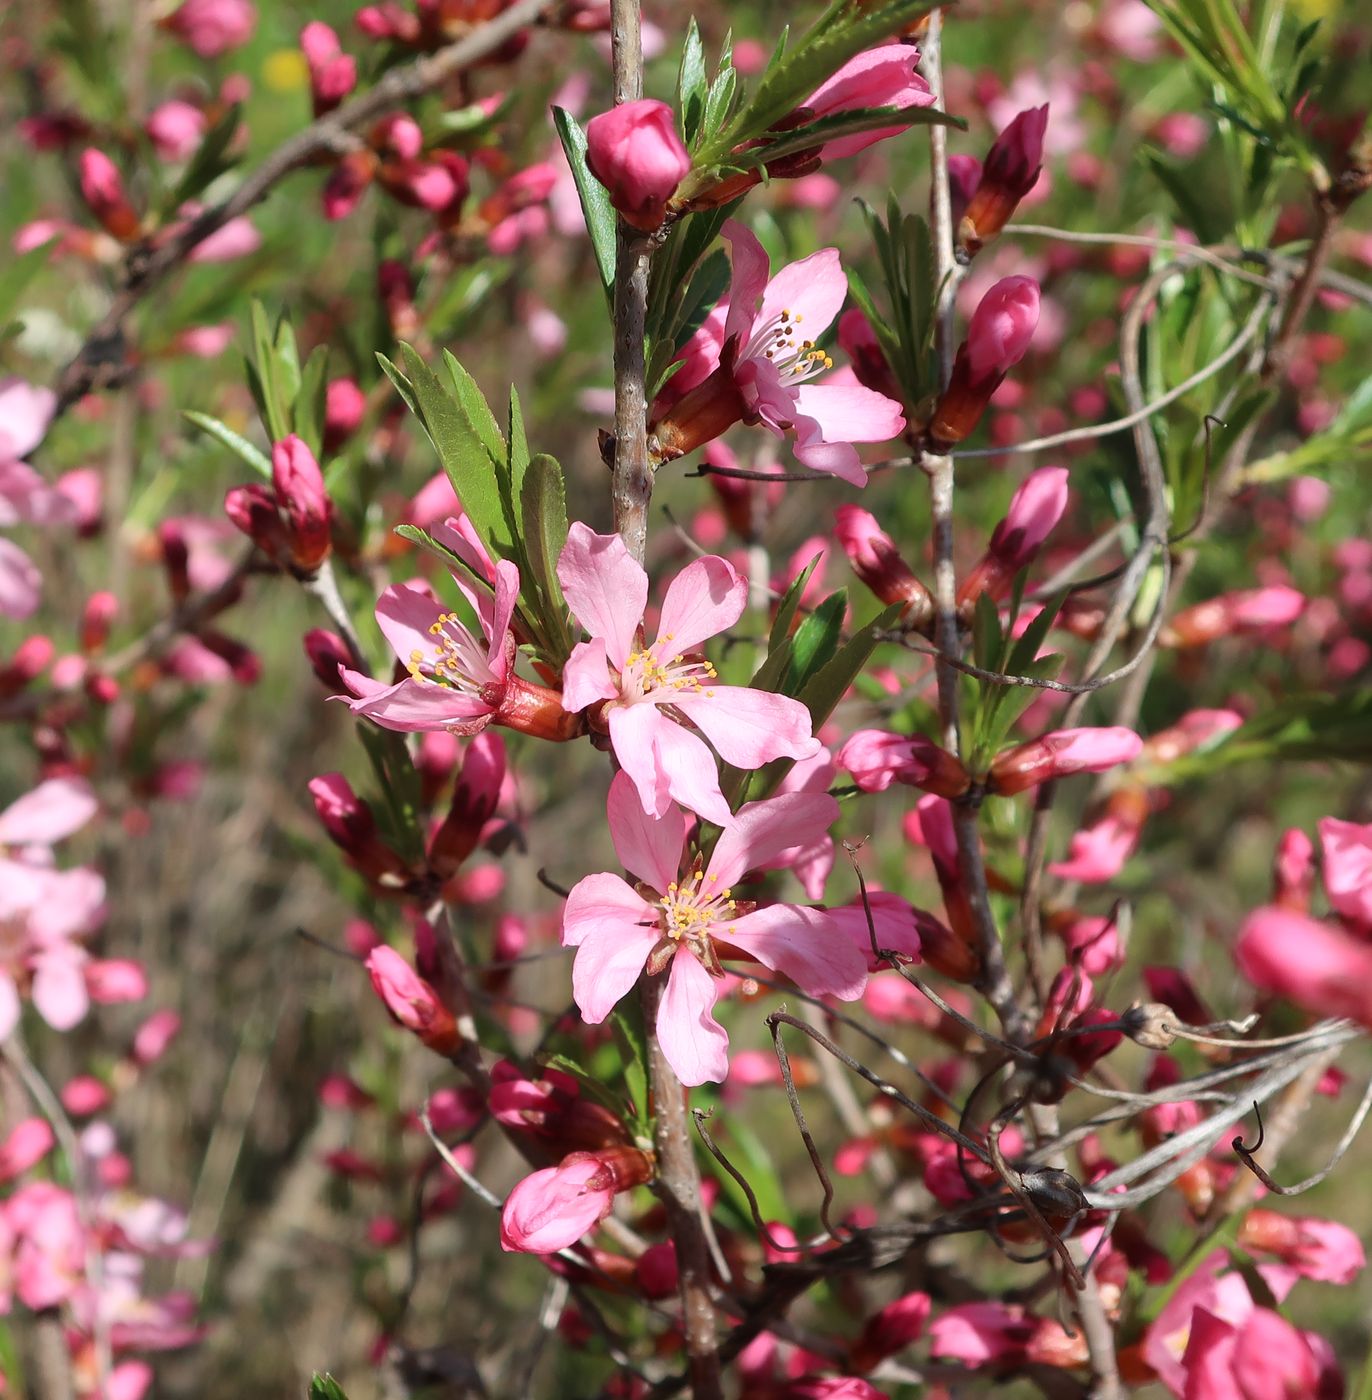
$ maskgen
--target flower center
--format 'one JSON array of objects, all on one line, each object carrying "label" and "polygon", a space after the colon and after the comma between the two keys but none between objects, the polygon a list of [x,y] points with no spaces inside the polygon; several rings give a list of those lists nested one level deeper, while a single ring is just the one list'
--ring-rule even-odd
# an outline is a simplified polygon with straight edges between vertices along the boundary
[{"label": "flower center", "polygon": [[433,640],[431,655],[418,648],[411,650],[407,666],[410,675],[414,680],[432,682],[465,692],[477,694],[494,679],[483,647],[464,626],[456,613],[444,613],[427,629]]},{"label": "flower center", "polygon": [[716,926],[727,923],[735,917],[737,908],[730,888],[719,888],[717,875],[706,875],[695,869],[680,881],[671,882],[661,900],[664,933],[670,938],[698,948],[707,941]]},{"label": "flower center", "polygon": [[746,358],[763,358],[771,362],[779,372],[782,383],[788,385],[799,383],[833,367],[833,359],[824,351],[816,347],[814,340],[801,338],[797,328],[803,316],[784,309],[767,321],[754,326],[745,354]]},{"label": "flower center", "polygon": [[714,694],[705,686],[717,678],[717,672],[711,663],[702,659],[691,660],[671,651],[672,634],[664,634],[651,647],[630,652],[620,678],[622,699],[626,702],[649,700],[655,703],[669,703],[682,692]]}]

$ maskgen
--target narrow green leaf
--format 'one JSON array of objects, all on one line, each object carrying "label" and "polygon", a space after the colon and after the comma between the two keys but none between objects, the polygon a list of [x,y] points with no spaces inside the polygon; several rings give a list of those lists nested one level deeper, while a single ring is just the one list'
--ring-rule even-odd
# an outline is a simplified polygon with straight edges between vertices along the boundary
[{"label": "narrow green leaf", "polygon": [[349,1400],[344,1391],[331,1375],[314,1373],[312,1379],[307,1400]]},{"label": "narrow green leaf", "polygon": [[269,482],[272,478],[272,467],[270,459],[254,445],[232,430],[219,420],[201,412],[192,410],[183,410],[181,416],[221,444],[253,470]]},{"label": "narrow green leaf", "polygon": [[290,321],[283,315],[278,322],[274,335],[272,349],[274,378],[283,415],[289,423],[294,404],[300,391],[302,379],[297,341]]},{"label": "narrow green leaf", "polygon": [[214,180],[238,163],[238,157],[229,155],[229,147],[239,128],[242,104],[234,103],[219,119],[204,136],[165,205],[167,211],[175,210],[204,191]]},{"label": "narrow green leaf", "polygon": [[512,496],[517,500],[521,497],[524,478],[530,462],[530,454],[519,396],[515,387],[511,384],[508,411],[508,464],[507,468]]},{"label": "narrow green leaf", "polygon": [[768,650],[769,656],[778,650],[788,638],[805,588],[822,557],[822,552],[816,554],[797,576],[785,593],[778,606],[769,635]]},{"label": "narrow green leaf", "polygon": [[708,90],[703,43],[695,16],[690,16],[683,45],[678,82],[679,107],[685,142],[689,147],[698,133],[703,120]]},{"label": "narrow green leaf", "polygon": [[847,589],[840,589],[823,600],[797,628],[792,641],[792,665],[785,684],[786,693],[794,695],[800,693],[813,675],[829,662],[836,653],[847,608]]},{"label": "narrow green leaf", "polygon": [[471,375],[448,350],[444,350],[443,357],[459,405],[468,422],[477,434],[492,461],[504,467],[508,460],[508,448],[498,423],[478,385]]},{"label": "narrow green leaf", "polygon": [[581,204],[606,299],[612,298],[616,257],[616,217],[607,192],[591,173],[586,163],[587,144],[584,132],[573,116],[563,108],[554,107],[552,111],[555,128],[568,160]]},{"label": "narrow green leaf", "polygon": [[292,415],[294,432],[304,440],[317,458],[321,457],[327,392],[327,374],[329,354],[327,345],[318,345],[312,352],[301,373],[299,390],[294,401]]},{"label": "narrow green leaf", "polygon": [[550,663],[560,666],[570,651],[572,643],[566,605],[555,569],[568,533],[568,525],[563,472],[558,462],[546,453],[531,458],[521,493],[522,532],[530,577],[526,581],[526,591],[535,588],[538,592],[538,611],[543,620]]},{"label": "narrow green leaf", "polygon": [[895,626],[904,605],[896,602],[854,634],[838,651],[809,681],[799,697],[810,711],[814,729],[818,730],[829,717],[863,667],[880,640],[880,634]]},{"label": "narrow green leaf", "polygon": [[419,407],[421,419],[468,517],[488,548],[501,555],[508,555],[512,548],[496,467],[504,468],[503,445],[498,463],[493,459],[477,430],[469,421],[455,397],[448,392],[411,346],[401,345],[408,379]]},{"label": "narrow green leaf", "polygon": [[642,1013],[636,997],[623,998],[611,1015],[612,1022],[619,1035],[623,1057],[626,1086],[631,1097],[639,1131],[646,1134],[651,1133],[651,1118],[649,1112],[647,1035]]}]

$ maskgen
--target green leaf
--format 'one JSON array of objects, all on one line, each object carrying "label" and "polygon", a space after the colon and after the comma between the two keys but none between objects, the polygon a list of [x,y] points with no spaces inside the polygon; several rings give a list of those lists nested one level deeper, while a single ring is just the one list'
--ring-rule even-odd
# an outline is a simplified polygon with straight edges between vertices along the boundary
[{"label": "green leaf", "polygon": [[272,465],[270,459],[254,445],[232,430],[219,420],[201,412],[192,410],[182,410],[182,417],[224,446],[254,471],[268,481],[272,480]]},{"label": "green leaf", "polygon": [[893,604],[853,635],[838,651],[809,681],[799,697],[810,711],[814,730],[818,730],[829,717],[860,671],[881,639],[881,634],[896,625],[904,606],[900,602]]},{"label": "green leaf", "polygon": [[704,119],[706,101],[708,94],[704,49],[696,18],[692,15],[689,20],[683,45],[678,82],[679,105],[685,142],[688,146],[694,141]]},{"label": "green leaf", "polygon": [[508,413],[508,473],[512,497],[517,499],[521,496],[524,478],[530,462],[530,454],[518,391],[511,384]]},{"label": "green leaf", "polygon": [[312,352],[300,375],[300,386],[293,403],[292,422],[294,432],[305,441],[317,459],[321,457],[327,394],[327,375],[329,352],[327,345],[318,345]]},{"label": "green leaf", "polygon": [[397,366],[382,353],[376,351],[376,358],[385,374],[397,391],[411,413],[422,419],[419,403],[409,379],[401,372]]},{"label": "green leaf", "polygon": [[56,236],[20,255],[7,256],[0,264],[0,326],[7,322],[29,282],[45,264]]},{"label": "green leaf", "polygon": [[449,393],[410,345],[401,345],[408,380],[418,405],[421,419],[466,514],[489,549],[508,557],[512,549],[498,474],[504,470],[506,454],[502,443],[498,458],[493,457],[477,428],[471,423],[456,397]]},{"label": "green leaf", "polygon": [[622,1042],[626,1086],[633,1104],[639,1132],[651,1138],[651,1118],[649,1110],[648,1048],[646,1030],[640,1006],[635,996],[622,999],[611,1015],[611,1020]]},{"label": "green leaf", "polygon": [[[294,396],[294,390],[288,398],[282,391],[281,372],[275,340],[262,304],[255,299],[251,305],[250,316],[254,355],[255,380],[250,375],[250,384],[253,388],[270,437],[274,443],[290,434],[289,405]],[[295,387],[298,388],[298,368],[297,364]]]},{"label": "green leaf", "polygon": [[769,635],[768,650],[769,656],[778,650],[788,638],[806,585],[823,556],[822,550],[810,560],[788,588],[777,609]]},{"label": "green leaf", "polygon": [[168,212],[179,209],[181,205],[202,193],[214,180],[237,164],[239,157],[229,154],[229,148],[239,128],[242,104],[234,103],[206,133],[165,205]]},{"label": "green leaf", "polygon": [[563,472],[557,460],[545,454],[538,454],[531,459],[521,492],[522,530],[529,577],[524,580],[525,590],[537,588],[539,613],[543,620],[549,662],[559,668],[570,652],[572,644],[565,601],[556,572],[556,566],[568,534],[568,525]]},{"label": "green leaf", "polygon": [[313,1373],[307,1400],[349,1400],[343,1390],[330,1374]]},{"label": "green leaf", "polygon": [[508,449],[499,425],[478,385],[471,375],[446,348],[442,355],[460,407],[469,423],[478,435],[490,459],[503,466],[508,462]]},{"label": "green leaf", "polygon": [[784,687],[785,694],[798,695],[812,676],[832,659],[836,653],[847,608],[847,589],[840,589],[827,597],[798,627],[792,639],[792,662]]},{"label": "green leaf", "polygon": [[587,142],[584,132],[573,116],[563,108],[553,107],[554,125],[570,166],[581,204],[606,299],[612,299],[616,258],[616,217],[607,191],[591,173],[586,163]]}]

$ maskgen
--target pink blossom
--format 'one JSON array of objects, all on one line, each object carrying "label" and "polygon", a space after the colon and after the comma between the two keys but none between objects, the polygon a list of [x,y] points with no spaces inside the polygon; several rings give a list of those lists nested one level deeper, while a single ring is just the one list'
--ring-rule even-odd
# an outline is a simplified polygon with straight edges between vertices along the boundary
[{"label": "pink blossom", "polygon": [[131,1047],[132,1058],[139,1066],[146,1067],[154,1063],[164,1055],[180,1032],[182,1018],[169,1008],[156,1012],[145,1020],[135,1033]]},{"label": "pink blossom", "polygon": [[893,540],[882,530],[871,513],[851,504],[844,504],[835,511],[835,536],[844,550],[855,573],[880,601],[887,604],[899,602],[905,605],[902,616],[906,622],[915,625],[928,620],[933,615],[933,600],[928,590],[918,579],[900,554]]},{"label": "pink blossom", "polygon": [[1059,522],[1068,504],[1068,472],[1066,468],[1048,467],[1035,470],[1017,490],[1004,517],[997,525],[984,556],[958,590],[958,602],[970,601],[986,591],[996,600],[1008,595],[1016,575],[1034,560],[1047,537]]},{"label": "pink blossom", "polygon": [[43,440],[56,403],[56,397],[51,390],[31,384],[14,376],[0,377],[0,462],[7,462],[23,458]]},{"label": "pink blossom", "polygon": [[214,58],[247,42],[256,24],[257,12],[250,0],[186,0],[163,22],[164,26],[202,58]]},{"label": "pink blossom", "polygon": [[927,1293],[916,1291],[906,1294],[884,1307],[869,1320],[853,1349],[852,1358],[855,1368],[867,1371],[883,1360],[898,1353],[921,1336],[929,1319],[932,1301]]},{"label": "pink blossom", "polygon": [[885,791],[893,780],[951,797],[957,797],[970,786],[970,777],[957,759],[927,737],[917,735],[908,737],[877,730],[860,730],[849,737],[836,756],[838,764],[851,772],[858,787],[865,792]]},{"label": "pink blossom", "polygon": [[930,1355],[936,1359],[959,1360],[969,1367],[978,1367],[1021,1353],[1033,1329],[1033,1323],[1025,1318],[1023,1310],[992,1302],[964,1304],[946,1309],[929,1325]]},{"label": "pink blossom", "polygon": [[686,818],[675,806],[658,816],[646,815],[629,776],[620,772],[611,785],[607,814],[619,860],[638,885],[609,873],[587,876],[572,889],[563,914],[562,943],[578,949],[573,969],[573,993],[585,1021],[599,1025],[646,968],[653,973],[670,968],[658,1011],[657,1032],[666,1055],[683,1084],[723,1081],[728,1071],[727,1035],[712,1016],[722,976],[720,943],[785,975],[811,995],[834,995],[850,1001],[861,995],[866,979],[865,959],[823,911],[783,903],[757,908],[733,899],[732,887],[746,872],[766,863],[782,850],[814,841],[837,817],[837,804],[827,795],[794,792],[743,806],[725,829],[706,863],[696,858],[686,865]]},{"label": "pink blossom", "polygon": [[336,32],[325,23],[316,20],[305,25],[300,34],[300,45],[308,65],[314,114],[318,116],[336,107],[355,88],[357,76],[356,59],[342,52]]},{"label": "pink blossom", "polygon": [[1115,878],[1138,845],[1140,834],[1137,824],[1125,821],[1108,813],[1099,820],[1075,833],[1071,838],[1066,859],[1049,864],[1048,871],[1059,878],[1086,884],[1104,883]]},{"label": "pink blossom", "polygon": [[1329,817],[1318,822],[1323,855],[1324,882],[1331,906],[1338,913],[1363,929],[1372,929],[1372,824],[1358,824]]},{"label": "pink blossom", "polygon": [[808,382],[833,364],[815,343],[840,312],[848,289],[836,249],[828,248],[788,266],[769,279],[769,258],[753,234],[732,219],[722,228],[733,249],[733,272],[720,352],[713,351],[717,330],[702,328],[686,347],[682,358],[712,364],[707,378],[675,402],[666,418],[655,408],[652,433],[663,460],[679,456],[708,442],[739,420],[759,424],[780,437],[793,432],[797,459],[806,465],[861,486],[866,480],[853,442],[884,442],[902,432],[904,419],[900,404],[860,385],[812,384]]},{"label": "pink blossom", "polygon": [[177,98],[162,103],[150,113],[145,123],[145,130],[159,158],[170,163],[186,161],[201,145],[207,126],[207,120],[203,110]]},{"label": "pink blossom", "polygon": [[[834,73],[803,104],[804,111],[817,119],[859,109],[887,107],[910,110],[931,106],[935,100],[933,92],[916,70],[919,54],[912,46],[891,42],[856,55]],[[849,156],[905,129],[905,123],[839,138],[824,143],[821,154],[825,161]]]},{"label": "pink blossom", "polygon": [[1349,1285],[1366,1265],[1365,1251],[1356,1234],[1340,1223],[1313,1217],[1288,1216],[1258,1205],[1245,1215],[1237,1242],[1247,1251],[1273,1255],[1296,1275],[1318,1281]]},{"label": "pink blossom", "polygon": [[733,626],[746,607],[747,585],[727,562],[713,555],[693,561],[668,585],[655,642],[645,646],[640,634],[649,578],[617,536],[599,536],[579,521],[572,526],[556,569],[568,603],[592,639],[576,645],[563,672],[563,703],[570,712],[596,706],[593,722],[605,725],[617,760],[636,785],[644,812],[663,816],[674,800],[721,826],[730,820],[730,810],[719,788],[715,762],[704,742],[679,720],[702,732],[726,762],[752,770],[778,758],[808,759],[819,751],[807,709],[795,699],[744,687],[715,684],[715,669],[697,655],[701,642]]},{"label": "pink blossom", "polygon": [[827,912],[865,959],[869,972],[874,972],[890,965],[873,951],[873,934],[875,934],[875,948],[880,952],[894,952],[907,961],[919,962],[921,955],[920,927],[927,927],[934,917],[912,906],[898,896],[882,890],[870,890],[865,906],[860,897],[844,906],[830,908]]},{"label": "pink blossom", "polygon": [[0,815],[0,847],[50,847],[85,826],[98,811],[98,802],[88,782],[80,777],[49,778],[10,804]]},{"label": "pink blossom", "polygon": [[4,1215],[17,1240],[13,1260],[14,1292],[25,1306],[34,1311],[57,1306],[71,1299],[83,1282],[86,1244],[75,1200],[71,1193],[49,1182],[34,1182],[20,1188],[3,1205]]},{"label": "pink blossom", "polygon": [[10,540],[0,537],[0,615],[22,620],[31,616],[37,609],[41,595],[42,581],[41,572],[25,552]]},{"label": "pink blossom", "polygon": [[614,1184],[603,1184],[608,1173],[596,1157],[576,1155],[559,1166],[536,1171],[523,1179],[508,1195],[501,1214],[501,1246],[504,1251],[552,1254],[575,1243],[609,1214],[615,1194]]},{"label": "pink blossom", "polygon": [[[513,674],[516,644],[509,626],[519,591],[519,573],[516,565],[503,560],[498,564],[494,597],[481,593],[454,572],[455,583],[478,617],[479,638],[452,612],[444,609],[425,582],[413,581],[386,588],[374,613],[384,635],[410,674],[404,681],[388,686],[347,667],[340,674],[356,698],[347,702],[352,710],[387,728],[403,731],[447,729],[464,734],[480,732],[496,714]],[[465,559],[468,546],[451,531],[444,539]]]},{"label": "pink blossom", "polygon": [[434,989],[393,949],[384,944],[374,948],[365,962],[375,990],[396,1022],[414,1033],[425,1045],[441,1054],[452,1054],[461,1043],[455,1020]]},{"label": "pink blossom", "polygon": [[1240,971],[1254,986],[1285,997],[1318,1014],[1350,1018],[1372,1027],[1372,946],[1339,928],[1295,912],[1271,906],[1252,912],[1241,928],[1234,953]]},{"label": "pink blossom", "polygon": [[647,98],[621,104],[591,119],[586,125],[587,163],[593,175],[608,189],[612,204],[628,222],[645,231],[655,230],[662,222],[669,199],[691,167],[691,158],[678,134],[675,114],[667,104]]}]

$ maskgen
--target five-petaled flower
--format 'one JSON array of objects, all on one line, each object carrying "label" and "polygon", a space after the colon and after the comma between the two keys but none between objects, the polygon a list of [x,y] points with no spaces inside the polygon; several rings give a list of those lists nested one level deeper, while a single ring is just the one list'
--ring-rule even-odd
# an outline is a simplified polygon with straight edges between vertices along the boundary
[{"label": "five-petaled flower", "polygon": [[784,268],[769,280],[769,257],[752,233],[732,219],[722,229],[733,248],[732,281],[722,327],[718,308],[682,351],[683,368],[676,377],[689,374],[689,383],[668,384],[668,394],[655,405],[649,436],[658,460],[671,460],[698,448],[741,421],[765,427],[778,436],[794,433],[796,458],[808,466],[862,486],[866,479],[853,442],[885,442],[902,432],[905,422],[900,403],[858,384],[808,383],[834,363],[817,341],[840,312],[848,290],[837,250],[829,247]]},{"label": "five-petaled flower", "polygon": [[766,865],[778,852],[816,840],[838,816],[837,802],[825,793],[789,793],[743,806],[708,856],[687,853],[687,817],[674,806],[657,818],[644,814],[629,778],[621,772],[612,782],[606,812],[619,860],[636,884],[609,872],[586,876],[571,890],[563,914],[562,943],[578,948],[573,968],[573,994],[585,1022],[601,1023],[643,972],[668,974],[655,1021],[658,1039],[671,1066],[685,1085],[724,1080],[728,1069],[728,1035],[713,1017],[725,957],[743,957],[785,974],[805,992],[854,1000],[865,990],[867,960],[824,910],[782,903],[760,906],[734,898],[733,886],[749,871]]},{"label": "five-petaled flower", "polygon": [[725,560],[710,555],[692,562],[668,585],[655,641],[645,644],[642,626],[649,578],[617,536],[600,536],[579,522],[572,526],[557,566],[558,577],[573,612],[592,637],[574,648],[564,669],[562,700],[568,712],[594,707],[591,723],[608,733],[616,759],[635,784],[644,812],[662,816],[674,800],[719,825],[730,821],[730,809],[721,792],[714,757],[683,721],[701,731],[727,763],[752,770],[781,757],[804,759],[819,751],[808,710],[798,701],[773,693],[717,683],[715,669],[696,651],[704,640],[733,626],[746,606],[747,584]]}]

